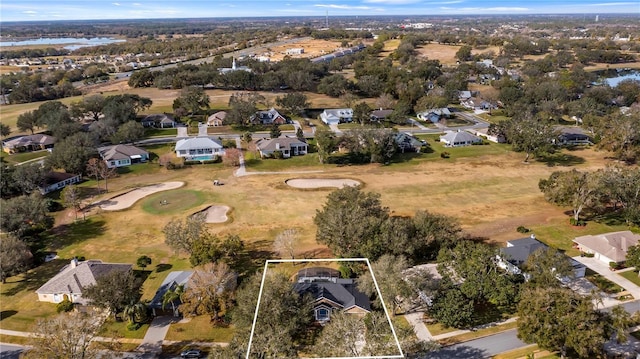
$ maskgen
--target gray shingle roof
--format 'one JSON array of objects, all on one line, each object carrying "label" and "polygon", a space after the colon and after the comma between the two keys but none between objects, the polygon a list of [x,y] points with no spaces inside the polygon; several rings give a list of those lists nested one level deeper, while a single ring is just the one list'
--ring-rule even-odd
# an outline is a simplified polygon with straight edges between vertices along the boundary
[{"label": "gray shingle roof", "polygon": [[446,142],[452,145],[456,143],[471,142],[481,142],[481,139],[465,131],[449,131],[446,135],[440,136],[440,142]]},{"label": "gray shingle roof", "polygon": [[223,148],[222,144],[215,140],[211,138],[207,137],[198,137],[192,138],[182,139],[177,142],[175,148],[176,151],[181,150],[200,149],[211,148],[215,149],[219,149]]},{"label": "gray shingle roof", "polygon": [[368,297],[363,293],[357,290],[356,284],[352,281],[341,280],[340,283],[328,282],[296,283],[293,289],[300,294],[308,293],[312,295],[315,301],[320,301],[324,299],[329,300],[340,305],[341,309],[346,310],[355,306],[359,307],[367,311],[371,311],[370,303]]},{"label": "gray shingle roof", "polygon": [[98,148],[98,151],[101,157],[106,161],[113,160],[129,159],[132,156],[137,155],[141,156],[148,157],[148,152],[144,150],[137,147],[130,145],[120,144],[118,145],[106,146]]},{"label": "gray shingle roof", "polygon": [[10,140],[4,141],[4,145],[9,148],[12,148],[35,145],[46,146],[54,144],[56,140],[54,137],[42,134],[35,134],[33,135],[23,136],[16,138]]},{"label": "gray shingle roof", "polygon": [[82,293],[82,288],[96,284],[96,279],[114,271],[118,271],[125,272],[131,270],[132,264],[112,263],[104,263],[99,260],[89,260],[87,261],[77,262],[77,265],[70,264],[66,266],[57,274],[38,289],[35,292],[39,294],[61,294]]},{"label": "gray shingle roof", "polygon": [[156,292],[152,300],[149,305],[150,307],[158,309],[162,309],[163,298],[164,294],[169,290],[173,290],[180,285],[186,286],[194,271],[174,271],[169,273]]},{"label": "gray shingle roof", "polygon": [[[307,142],[294,137],[281,137],[273,139],[262,139],[257,141],[256,145],[260,151],[274,151],[280,149],[285,149],[289,150],[293,144],[298,146],[302,145],[306,146]],[[276,146],[279,145],[279,148]]]}]

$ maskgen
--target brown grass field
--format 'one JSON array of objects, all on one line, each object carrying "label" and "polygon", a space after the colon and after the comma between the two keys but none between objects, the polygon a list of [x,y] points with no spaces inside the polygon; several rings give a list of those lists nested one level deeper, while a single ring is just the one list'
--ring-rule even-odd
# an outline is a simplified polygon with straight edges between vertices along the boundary
[{"label": "brown grass field", "polygon": [[292,48],[303,48],[305,53],[298,55],[288,55],[292,58],[315,58],[335,51],[340,48],[341,41],[334,41],[315,39],[310,39],[305,41],[301,41],[291,44],[275,46],[270,47],[269,58],[270,56],[271,61],[281,61],[286,56],[285,51]]},{"label": "brown grass field", "polygon": [[[440,44],[436,43],[430,43],[425,45],[420,46],[416,49],[420,56],[433,60],[437,60],[444,65],[455,65],[457,60],[455,56],[456,52],[460,49],[460,46]],[[499,53],[499,47],[495,46],[481,49],[473,49],[472,54],[478,54],[489,51],[494,51],[496,54]]]}]

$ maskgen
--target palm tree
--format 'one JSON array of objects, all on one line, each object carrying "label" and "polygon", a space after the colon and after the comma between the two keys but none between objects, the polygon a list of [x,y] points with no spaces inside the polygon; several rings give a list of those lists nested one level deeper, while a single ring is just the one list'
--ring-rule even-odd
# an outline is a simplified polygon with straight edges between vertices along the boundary
[{"label": "palm tree", "polygon": [[134,303],[133,302],[123,308],[123,315],[127,317],[130,323],[140,323],[146,321],[147,317],[147,307],[144,303],[140,302]]},{"label": "palm tree", "polygon": [[177,316],[176,306],[175,305],[177,301],[179,301],[184,293],[184,285],[178,285],[174,287],[167,290],[163,295],[162,308],[164,310],[167,304],[171,304],[174,316]]}]

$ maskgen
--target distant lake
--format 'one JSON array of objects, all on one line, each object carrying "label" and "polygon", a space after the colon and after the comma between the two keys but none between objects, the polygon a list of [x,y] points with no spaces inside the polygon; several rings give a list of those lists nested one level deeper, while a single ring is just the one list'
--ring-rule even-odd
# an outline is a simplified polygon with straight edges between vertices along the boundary
[{"label": "distant lake", "polygon": [[626,72],[619,73],[617,76],[606,78],[602,81],[605,83],[612,87],[613,87],[617,86],[620,82],[631,79],[634,80],[639,80],[640,82],[640,72],[638,71],[624,71]]},{"label": "distant lake", "polygon": [[69,44],[68,46],[64,46],[64,48],[72,51],[83,47],[103,45],[120,42],[124,42],[127,40],[120,39],[101,37],[95,37],[93,38],[44,38],[16,41],[4,41],[0,43],[2,47],[20,46],[27,45],[60,45]]}]

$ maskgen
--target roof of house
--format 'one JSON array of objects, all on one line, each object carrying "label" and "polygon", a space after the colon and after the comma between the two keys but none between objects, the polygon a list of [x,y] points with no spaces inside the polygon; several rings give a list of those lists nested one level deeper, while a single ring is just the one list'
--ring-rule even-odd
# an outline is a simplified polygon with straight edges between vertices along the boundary
[{"label": "roof of house", "polygon": [[343,108],[341,109],[325,109],[322,115],[327,116],[334,116],[340,118],[345,117],[349,117],[353,116],[353,110],[350,108]]},{"label": "roof of house", "polygon": [[148,156],[148,152],[135,146],[123,144],[116,145],[100,147],[99,146],[98,151],[101,157],[106,161],[115,160],[129,159],[135,156]]},{"label": "roof of house", "polygon": [[298,146],[303,145],[307,145],[306,141],[300,139],[296,137],[278,137],[280,138],[268,139],[261,139],[256,142],[256,147],[261,151],[273,151],[281,149],[290,149],[293,144]]},{"label": "roof of house", "polygon": [[440,141],[449,143],[454,144],[452,143],[467,142],[480,142],[481,140],[480,138],[465,131],[449,131],[444,135],[440,136]]},{"label": "roof of house", "polygon": [[393,112],[393,110],[387,109],[389,110],[378,109],[380,110],[376,110],[372,111],[371,115],[372,117],[381,118],[385,118],[392,114]]},{"label": "roof of house", "polygon": [[223,121],[226,117],[227,116],[227,112],[225,111],[219,111],[213,114],[208,117],[208,122],[211,122],[215,120],[219,120]]},{"label": "roof of house", "polygon": [[61,182],[72,178],[77,177],[80,175],[63,172],[57,172],[53,171],[46,174],[45,173],[44,179],[42,183],[42,186],[47,186]]},{"label": "roof of house", "polygon": [[208,148],[216,148],[220,149],[223,148],[222,144],[215,140],[209,137],[196,137],[192,138],[188,138],[177,141],[175,148],[176,151],[181,150],[199,149]]},{"label": "roof of house", "polygon": [[449,116],[451,115],[451,111],[448,108],[445,107],[441,108],[436,108],[428,109],[419,113],[425,116],[431,113],[435,114],[439,116]]},{"label": "roof of house", "polygon": [[507,260],[517,263],[524,263],[530,255],[540,248],[547,248],[547,245],[546,245],[534,238],[530,237],[524,238],[508,241],[506,247],[500,249],[501,253],[505,256]]},{"label": "roof of house", "polygon": [[619,262],[625,261],[628,248],[637,245],[640,240],[640,234],[635,234],[628,230],[626,231],[613,232],[596,235],[587,235],[575,238],[573,242],[590,249],[614,261]]},{"label": "roof of house", "polygon": [[164,114],[150,114],[145,117],[142,121],[143,122],[150,122],[152,121],[158,123],[164,123],[175,122],[175,121],[170,115]]},{"label": "roof of house", "polygon": [[365,294],[356,289],[356,285],[352,280],[351,283],[337,283],[326,281],[317,281],[309,283],[296,283],[293,289],[300,294],[310,293],[316,301],[328,300],[337,304],[343,309],[348,309],[355,306],[359,307],[367,311],[371,311],[369,299]]},{"label": "roof of house", "polygon": [[252,116],[252,119],[267,120],[272,120],[278,117],[282,117],[284,118],[278,111],[273,108],[272,108],[268,110],[258,111]]},{"label": "roof of house", "polygon": [[104,263],[99,260],[91,260],[79,262],[72,259],[72,263],[66,266],[57,274],[38,289],[37,288],[36,293],[43,294],[55,294],[78,293],[82,293],[82,289],[88,286],[96,284],[96,279],[115,271],[125,272],[132,269],[132,264],[114,263]]},{"label": "roof of house", "polygon": [[464,91],[459,91],[459,98],[471,98],[472,96],[472,95],[471,91],[466,90]]},{"label": "roof of house", "polygon": [[423,141],[408,133],[400,132],[395,135],[395,140],[398,145],[402,147],[421,147],[427,143]]},{"label": "roof of house", "polygon": [[25,146],[38,145],[45,146],[54,144],[56,140],[54,137],[43,134],[35,134],[33,135],[23,136],[4,141],[4,145],[10,148],[21,147]]},{"label": "roof of house", "polygon": [[182,285],[186,286],[194,271],[171,271],[167,276],[158,289],[155,294],[152,300],[149,304],[150,307],[160,309],[162,308],[164,294],[170,290],[174,290],[178,286]]}]

